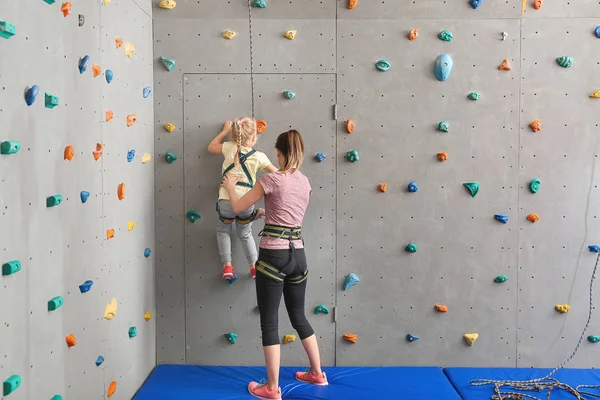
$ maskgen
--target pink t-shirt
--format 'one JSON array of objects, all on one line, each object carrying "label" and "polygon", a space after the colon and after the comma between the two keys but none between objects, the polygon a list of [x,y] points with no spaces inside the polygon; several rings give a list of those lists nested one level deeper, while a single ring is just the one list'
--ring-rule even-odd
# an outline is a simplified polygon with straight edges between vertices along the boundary
[{"label": "pink t-shirt", "polygon": [[[265,224],[289,227],[301,227],[312,190],[308,178],[299,171],[293,172],[290,170],[284,173],[274,172],[262,176],[259,181],[265,193]],[[277,239],[262,236],[259,247],[266,249],[289,249],[289,241],[286,239]],[[302,248],[303,246],[301,239],[294,242],[294,248]]]}]

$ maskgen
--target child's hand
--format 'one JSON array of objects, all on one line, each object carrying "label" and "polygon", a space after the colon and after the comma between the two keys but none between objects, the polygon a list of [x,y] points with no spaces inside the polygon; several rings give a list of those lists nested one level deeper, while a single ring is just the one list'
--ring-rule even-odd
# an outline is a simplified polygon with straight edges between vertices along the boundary
[{"label": "child's hand", "polygon": [[232,127],[232,121],[225,121],[225,122],[223,126],[223,132],[230,133],[231,133]]},{"label": "child's hand", "polygon": [[242,178],[238,176],[234,176],[231,174],[227,174],[223,179],[221,185],[223,187],[228,191],[234,190],[236,185],[241,179]]},{"label": "child's hand", "polygon": [[265,214],[265,210],[262,208],[258,208],[257,211],[256,216],[255,214],[254,220],[257,220],[262,218]]}]

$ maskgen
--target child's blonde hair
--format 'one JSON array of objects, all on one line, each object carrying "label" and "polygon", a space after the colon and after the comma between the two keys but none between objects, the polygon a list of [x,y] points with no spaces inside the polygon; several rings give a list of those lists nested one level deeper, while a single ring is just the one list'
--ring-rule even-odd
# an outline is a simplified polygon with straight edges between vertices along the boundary
[{"label": "child's blonde hair", "polygon": [[252,118],[248,117],[242,117],[234,120],[232,124],[232,133],[231,133],[233,141],[237,144],[238,151],[236,153],[234,161],[237,166],[239,163],[239,153],[242,146],[247,147],[252,147],[256,143],[257,133],[257,127],[256,120]]}]

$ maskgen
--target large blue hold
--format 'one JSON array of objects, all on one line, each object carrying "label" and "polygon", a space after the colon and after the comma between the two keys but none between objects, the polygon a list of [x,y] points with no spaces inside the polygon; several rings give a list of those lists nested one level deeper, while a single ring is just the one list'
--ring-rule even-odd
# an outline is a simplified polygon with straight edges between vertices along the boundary
[{"label": "large blue hold", "polygon": [[595,30],[595,34],[597,38],[600,38],[600,25],[596,27]]},{"label": "large blue hold", "polygon": [[600,246],[596,245],[589,245],[588,248],[590,252],[599,253],[600,251]]},{"label": "large blue hold", "polygon": [[321,162],[325,160],[326,159],[326,155],[323,153],[317,153],[314,158],[316,160],[319,162]]},{"label": "large blue hold", "polygon": [[130,150],[127,154],[127,160],[128,162],[132,162],[134,158],[136,153],[135,150]]},{"label": "large blue hold", "polygon": [[470,0],[470,3],[473,8],[476,9],[480,6],[482,0]]},{"label": "large blue hold", "polygon": [[151,249],[150,248],[146,248],[144,252],[144,256],[147,258],[150,257],[151,253]]},{"label": "large blue hold", "polygon": [[359,277],[355,274],[354,273],[350,273],[346,278],[344,284],[343,290],[345,291],[351,287],[359,283],[360,281]]},{"label": "large blue hold", "polygon": [[94,282],[92,280],[88,280],[83,283],[84,284],[79,285],[80,292],[83,293],[89,292]]},{"label": "large blue hold", "polygon": [[39,92],[39,88],[36,84],[26,91],[25,96],[26,103],[29,107],[30,106],[34,103]]},{"label": "large blue hold", "polygon": [[83,74],[87,69],[88,64],[90,59],[89,55],[87,55],[80,59],[79,64],[79,68],[80,74]]},{"label": "large blue hold", "polygon": [[112,70],[108,69],[105,72],[105,76],[107,83],[111,84],[110,83],[112,82],[113,78],[114,75]]},{"label": "large blue hold", "polygon": [[416,182],[410,182],[408,186],[408,191],[412,193],[414,193],[418,191],[418,186]]},{"label": "large blue hold", "polygon": [[97,365],[95,366],[100,366],[104,361],[104,357],[102,356],[98,356],[98,357],[95,363]]},{"label": "large blue hold", "polygon": [[453,61],[449,54],[442,54],[436,59],[434,69],[434,73],[436,77],[439,81],[444,81],[448,79],[452,70],[453,66]]},{"label": "large blue hold", "polygon": [[90,195],[90,192],[85,191],[81,191],[80,196],[81,201],[82,203],[86,203]]},{"label": "large blue hold", "polygon": [[495,214],[495,219],[501,222],[506,224],[507,223],[509,219],[508,215],[504,214]]}]

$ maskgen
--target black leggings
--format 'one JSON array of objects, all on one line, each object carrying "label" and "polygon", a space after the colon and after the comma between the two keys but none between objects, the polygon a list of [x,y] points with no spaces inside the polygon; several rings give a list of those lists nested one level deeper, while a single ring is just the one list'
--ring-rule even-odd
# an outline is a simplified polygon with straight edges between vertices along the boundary
[{"label": "black leggings", "polygon": [[307,282],[306,278],[300,283],[294,284],[290,283],[303,275],[307,269],[307,264],[304,249],[286,250],[272,250],[259,248],[258,262],[263,261],[282,272],[285,268],[286,277],[283,282],[276,281],[257,270],[256,285],[257,299],[260,315],[263,347],[280,343],[278,328],[278,314],[282,293],[290,320],[293,327],[298,333],[301,340],[310,337],[314,332],[305,315],[305,295]]}]

